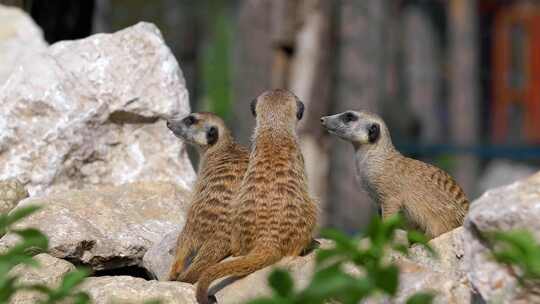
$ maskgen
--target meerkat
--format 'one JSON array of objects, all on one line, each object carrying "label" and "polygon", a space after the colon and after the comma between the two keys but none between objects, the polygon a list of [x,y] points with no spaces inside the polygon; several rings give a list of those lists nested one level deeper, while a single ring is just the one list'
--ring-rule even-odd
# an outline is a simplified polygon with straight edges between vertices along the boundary
[{"label": "meerkat", "polygon": [[321,118],[322,125],[331,133],[352,143],[355,150],[355,162],[357,174],[364,188],[372,199],[381,208],[383,219],[399,212],[403,214],[410,226],[418,229],[425,233],[430,239],[462,225],[469,206],[469,202],[461,188],[452,177],[441,169],[420,161],[403,156],[393,146],[389,131],[383,120],[375,114],[364,112],[347,111],[342,113]]},{"label": "meerkat", "polygon": [[318,207],[308,193],[304,162],[295,128],[303,115],[304,105],[296,96],[286,90],[273,90],[264,93],[252,102],[251,109],[256,121],[248,167],[236,199],[238,204],[233,222],[232,239],[231,244],[233,255],[239,258],[229,261],[225,261],[210,267],[201,275],[197,288],[197,300],[202,304],[208,303],[208,288],[214,280],[227,276],[244,276],[277,262],[285,256],[298,256],[311,242],[318,218]]},{"label": "meerkat", "polygon": [[[167,126],[175,135],[191,145],[196,146],[201,157],[197,178],[194,188],[193,195],[185,226],[178,238],[174,263],[169,275],[169,280],[176,280],[194,284],[203,270],[230,255],[231,250],[230,245],[231,224],[230,220],[233,212],[232,199],[238,188],[246,170],[249,158],[249,151],[235,142],[229,130],[225,125],[222,119],[211,113],[193,113],[181,120],[172,120],[167,122]],[[190,265],[185,269],[190,258],[193,257]]]}]

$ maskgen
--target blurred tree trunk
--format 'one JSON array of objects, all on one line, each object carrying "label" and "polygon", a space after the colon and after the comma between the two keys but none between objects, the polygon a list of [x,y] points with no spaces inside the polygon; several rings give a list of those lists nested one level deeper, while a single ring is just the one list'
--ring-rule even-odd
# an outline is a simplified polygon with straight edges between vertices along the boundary
[{"label": "blurred tree trunk", "polygon": [[[294,55],[291,62],[288,88],[296,94],[304,103],[306,107],[305,115],[300,124],[299,129],[300,139],[305,161],[310,193],[319,200],[322,210],[327,200],[326,196],[328,176],[328,137],[320,124],[320,117],[329,113],[331,102],[331,94],[335,53],[333,48],[328,46],[334,45],[334,32],[335,2],[323,0],[304,0],[299,3],[297,20],[299,27],[295,38]],[[325,222],[324,214],[321,222]]]},{"label": "blurred tree trunk", "polygon": [[[477,27],[478,21],[476,0],[450,0],[448,4],[448,24],[450,49],[449,54],[450,84],[449,96],[451,131],[451,136],[454,143],[460,145],[472,145],[478,142],[479,119],[478,114],[478,97],[479,83],[478,64]],[[478,161],[473,155],[458,156],[454,175],[463,187],[466,193],[470,196],[475,186],[478,170]]]},{"label": "blurred tree trunk", "polygon": [[231,122],[235,135],[241,143],[248,144],[253,129],[254,123],[250,109],[250,101],[264,91],[269,89],[271,84],[271,73],[273,56],[271,34],[271,13],[272,0],[242,0],[240,4],[237,28],[236,32],[233,65],[233,86],[234,90],[233,115],[233,121]]},{"label": "blurred tree trunk", "polygon": [[[366,0],[362,1],[348,0],[341,0],[338,41],[337,46],[339,47],[335,88],[336,97],[332,113],[340,112],[351,109],[378,112],[380,104],[384,98],[383,93],[385,89],[384,74],[385,69],[383,51],[385,47],[384,34],[388,0]],[[352,232],[365,225],[370,219],[374,205],[365,193],[361,189],[356,178],[353,149],[351,145],[334,138],[330,150],[330,169],[328,202],[327,207],[328,225]]]},{"label": "blurred tree trunk", "polygon": [[441,75],[438,43],[434,27],[430,20],[429,16],[422,7],[413,5],[408,7],[403,13],[404,31],[404,69],[405,75],[404,79],[407,93],[407,100],[420,124],[420,141],[429,143],[433,143],[441,137],[441,132],[442,128],[439,110],[440,108],[440,86],[441,80],[439,75]]}]

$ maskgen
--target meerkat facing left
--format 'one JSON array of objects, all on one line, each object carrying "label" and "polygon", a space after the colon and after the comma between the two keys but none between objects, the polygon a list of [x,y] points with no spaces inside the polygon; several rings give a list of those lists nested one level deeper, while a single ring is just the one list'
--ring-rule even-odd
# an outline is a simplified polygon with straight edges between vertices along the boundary
[{"label": "meerkat facing left", "polygon": [[298,256],[311,242],[313,233],[316,227],[318,215],[318,207],[308,193],[304,162],[295,128],[303,115],[304,105],[291,93],[284,90],[272,90],[264,93],[252,102],[252,112],[256,119],[256,125],[253,137],[253,145],[248,167],[236,199],[238,204],[233,222],[232,242],[233,256],[239,256],[236,260],[225,261],[210,267],[201,275],[197,288],[197,301],[202,304],[208,303],[208,287],[214,280],[226,276],[244,276],[277,262],[285,256]]},{"label": "meerkat facing left", "polygon": [[[231,219],[234,207],[232,199],[238,189],[248,165],[249,155],[248,150],[236,143],[222,119],[212,113],[202,112],[200,113],[193,113],[181,120],[168,121],[167,126],[175,135],[188,143],[197,147],[201,156],[197,179],[194,189],[191,206],[188,212],[185,226],[178,239],[175,260],[169,275],[169,280],[176,280],[191,283],[195,283],[203,271],[231,254],[230,242],[231,226]],[[187,260],[194,255],[192,263],[186,268]]]},{"label": "meerkat facing left", "polygon": [[469,206],[469,202],[461,188],[451,176],[442,170],[426,163],[413,159],[404,156],[395,149],[392,143],[389,131],[383,120],[375,114],[364,112],[346,111],[346,112],[321,118],[322,125],[330,132],[345,140],[351,142],[355,150],[355,163],[358,176],[364,188],[370,196],[382,209],[383,219],[401,211],[410,225],[415,226],[424,232],[430,239],[462,225]]}]

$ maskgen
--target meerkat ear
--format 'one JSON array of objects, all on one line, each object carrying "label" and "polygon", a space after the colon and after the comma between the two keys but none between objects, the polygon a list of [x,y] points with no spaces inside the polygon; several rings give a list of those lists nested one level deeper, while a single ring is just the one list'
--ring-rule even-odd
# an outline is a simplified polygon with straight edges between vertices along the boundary
[{"label": "meerkat ear", "polygon": [[256,117],[256,110],[257,100],[256,98],[252,100],[250,104],[251,111],[253,116]]},{"label": "meerkat ear", "polygon": [[219,137],[219,132],[217,128],[213,126],[207,131],[207,143],[210,145],[212,145],[216,143]]},{"label": "meerkat ear", "polygon": [[296,115],[298,120],[301,120],[303,116],[304,112],[304,105],[301,101],[297,101],[297,115]]},{"label": "meerkat ear", "polygon": [[380,128],[379,124],[375,123],[372,123],[368,128],[368,138],[370,143],[374,143],[379,139],[380,135]]}]

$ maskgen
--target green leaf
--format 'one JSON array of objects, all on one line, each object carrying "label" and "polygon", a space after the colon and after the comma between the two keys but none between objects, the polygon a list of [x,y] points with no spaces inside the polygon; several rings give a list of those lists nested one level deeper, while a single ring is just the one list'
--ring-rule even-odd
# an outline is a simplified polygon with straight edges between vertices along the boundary
[{"label": "green leaf", "polygon": [[[82,292],[78,292],[72,296],[73,304],[86,304],[90,303],[90,298],[87,293]],[[157,304],[161,303],[159,301],[154,301],[153,303]]]},{"label": "green leaf", "polygon": [[410,297],[409,297],[406,303],[407,304],[431,304],[433,301],[435,296],[431,293],[417,293]]},{"label": "green leaf", "polygon": [[429,239],[422,233],[418,231],[412,230],[408,231],[407,232],[407,236],[410,246],[415,245],[413,244],[418,244],[422,246],[430,253],[434,256],[436,256],[436,253],[433,248],[429,245]]},{"label": "green leaf", "polygon": [[14,224],[24,218],[37,211],[41,207],[33,205],[35,206],[31,206],[16,208],[7,214],[0,214],[0,235],[7,233],[7,230]]},{"label": "green leaf", "polygon": [[13,230],[12,232],[20,236],[23,240],[23,242],[26,246],[25,250],[36,249],[42,252],[48,250],[48,240],[46,236],[42,232],[37,229],[31,228],[25,228],[27,229]]},{"label": "green leaf", "polygon": [[353,277],[345,273],[341,270],[340,265],[333,265],[331,266],[317,271],[314,275],[310,285],[300,293],[299,298],[303,299],[303,303],[318,303],[321,301],[327,300],[343,293],[347,290],[351,288],[355,281]]},{"label": "green leaf", "polygon": [[278,299],[267,298],[263,298],[261,299],[257,299],[247,302],[247,304],[285,304],[289,303],[289,301],[283,302],[282,300]]},{"label": "green leaf", "polygon": [[294,283],[290,275],[287,271],[280,269],[274,269],[270,275],[268,279],[269,284],[272,288],[276,294],[282,297],[287,297],[293,294],[294,287]]},{"label": "green leaf", "polygon": [[395,295],[397,291],[399,283],[399,271],[398,267],[394,265],[389,266],[378,269],[373,273],[370,273],[373,277],[376,286],[387,294],[391,295]]}]

